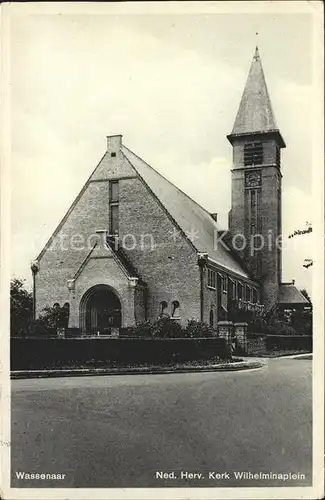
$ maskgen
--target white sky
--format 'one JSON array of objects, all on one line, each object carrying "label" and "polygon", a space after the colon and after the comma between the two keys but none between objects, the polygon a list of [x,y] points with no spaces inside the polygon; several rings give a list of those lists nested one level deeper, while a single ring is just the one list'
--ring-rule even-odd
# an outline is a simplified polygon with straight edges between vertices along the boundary
[{"label": "white sky", "polygon": [[[226,138],[231,131],[255,48],[257,30],[261,58],[277,122],[287,145],[282,162],[283,184],[283,236],[312,220],[312,157],[313,137],[311,104],[315,88],[312,76],[313,27],[311,14],[192,14],[186,15],[45,15],[13,16],[11,24],[11,118],[12,130],[11,153],[12,193],[11,220],[12,242],[12,274],[26,279],[31,283],[30,262],[41,250],[105,151],[106,135],[123,133],[123,143],[209,210],[220,214],[220,219],[225,222],[230,206],[231,147]],[[284,282],[295,278],[298,286],[311,289],[312,268],[306,270],[301,266],[305,257],[310,257],[310,234],[292,239],[283,254]]]}]

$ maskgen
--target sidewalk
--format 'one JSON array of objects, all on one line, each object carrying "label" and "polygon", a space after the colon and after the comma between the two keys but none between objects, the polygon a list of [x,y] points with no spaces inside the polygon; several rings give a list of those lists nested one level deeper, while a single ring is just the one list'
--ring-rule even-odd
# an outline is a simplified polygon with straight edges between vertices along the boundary
[{"label": "sidewalk", "polygon": [[245,360],[237,361],[230,363],[222,363],[207,365],[180,365],[173,367],[145,367],[111,368],[91,368],[69,369],[32,370],[27,370],[11,371],[11,379],[37,378],[54,377],[84,376],[117,375],[130,375],[153,374],[162,374],[185,373],[198,372],[221,371],[235,371],[261,368],[266,364],[266,360],[257,358],[246,358]]}]

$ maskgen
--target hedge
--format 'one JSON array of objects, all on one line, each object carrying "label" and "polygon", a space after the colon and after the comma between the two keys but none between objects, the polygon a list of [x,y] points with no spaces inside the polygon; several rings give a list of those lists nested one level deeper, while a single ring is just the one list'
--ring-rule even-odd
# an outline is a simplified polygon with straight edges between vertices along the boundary
[{"label": "hedge", "polygon": [[284,350],[302,350],[312,352],[312,337],[308,335],[291,335],[293,336],[285,335],[267,335],[264,339],[265,345],[267,350],[273,350],[277,349]]},{"label": "hedge", "polygon": [[175,362],[179,362],[199,360],[205,360],[217,357],[221,359],[229,359],[231,355],[224,339],[216,338],[186,339],[161,339],[131,338],[127,339],[119,338],[112,339],[108,338],[68,338],[62,339],[42,338],[30,338],[12,337],[11,342],[11,370],[58,368],[62,366],[68,367],[78,366],[93,367],[107,365],[121,366],[133,364],[169,364]]}]

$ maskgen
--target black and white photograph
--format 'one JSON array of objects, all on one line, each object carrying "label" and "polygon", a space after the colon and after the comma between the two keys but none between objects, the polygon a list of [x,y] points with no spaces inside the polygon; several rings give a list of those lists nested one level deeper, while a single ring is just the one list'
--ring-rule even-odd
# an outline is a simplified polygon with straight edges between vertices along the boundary
[{"label": "black and white photograph", "polygon": [[323,482],[324,194],[323,3],[318,1],[248,2],[161,2],[58,2],[4,3],[1,7],[2,117],[1,190],[1,306],[2,350],[1,497],[5,499],[124,499],[323,498]]}]

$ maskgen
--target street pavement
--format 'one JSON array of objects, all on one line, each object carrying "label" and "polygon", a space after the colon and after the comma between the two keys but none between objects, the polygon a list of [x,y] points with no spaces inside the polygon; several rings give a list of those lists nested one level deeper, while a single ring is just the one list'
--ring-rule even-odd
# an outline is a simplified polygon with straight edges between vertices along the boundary
[{"label": "street pavement", "polygon": [[[312,463],[312,360],[293,358],[269,359],[267,365],[261,369],[233,372],[214,372],[148,375],[105,376],[12,380],[12,441],[11,445],[12,475],[12,487],[82,487],[121,488],[144,487],[311,486]],[[235,478],[235,472],[289,474],[297,474],[296,478],[285,480],[281,479]],[[41,479],[17,479],[18,472],[53,474],[65,474],[65,478]]]}]

